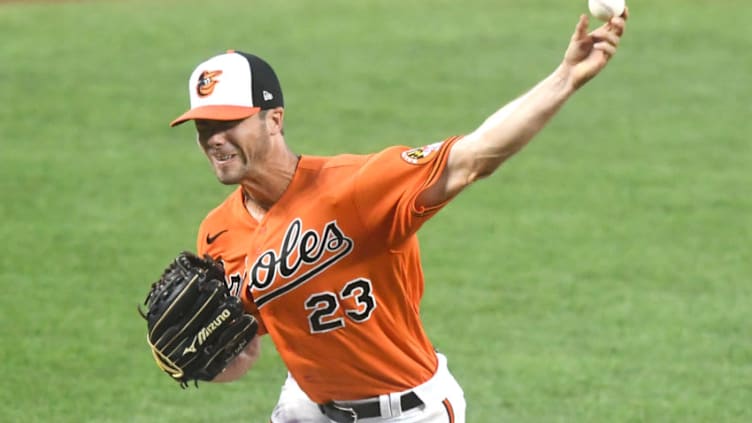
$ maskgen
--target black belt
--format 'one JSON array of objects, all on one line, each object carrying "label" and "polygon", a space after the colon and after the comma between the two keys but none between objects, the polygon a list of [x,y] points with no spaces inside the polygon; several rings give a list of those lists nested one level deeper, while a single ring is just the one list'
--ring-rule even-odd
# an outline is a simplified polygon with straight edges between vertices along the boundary
[{"label": "black belt", "polygon": [[[361,419],[377,417],[381,417],[381,411],[379,399],[366,402],[359,402],[347,407],[330,402],[319,406],[322,413],[332,420],[338,423],[354,423]],[[423,401],[412,391],[400,397],[400,405],[403,412],[417,407],[423,405]]]}]

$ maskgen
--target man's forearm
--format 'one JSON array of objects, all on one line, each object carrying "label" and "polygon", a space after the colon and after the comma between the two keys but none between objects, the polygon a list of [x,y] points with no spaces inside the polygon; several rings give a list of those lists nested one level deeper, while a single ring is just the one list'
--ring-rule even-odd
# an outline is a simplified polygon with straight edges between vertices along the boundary
[{"label": "man's forearm", "polygon": [[438,179],[417,197],[416,205],[426,207],[440,204],[452,198],[472,183],[493,173],[503,162],[523,148],[550,120],[575,91],[601,72],[615,53],[625,27],[628,12],[626,8],[622,16],[614,18],[588,33],[589,19],[584,13],[580,16],[561,64],[555,71],[522,96],[503,107],[489,117],[475,130],[453,144],[443,171]]},{"label": "man's forearm", "polygon": [[231,382],[240,378],[248,372],[258,359],[260,355],[260,336],[255,336],[246,347],[228,366],[224,371],[216,376],[212,381],[218,383]]},{"label": "man's forearm", "polygon": [[473,157],[476,162],[473,166],[477,173],[472,179],[488,176],[508,158],[524,147],[551,119],[571,95],[574,91],[567,77],[564,67],[559,67],[554,72],[523,95],[508,104],[493,114],[476,130],[460,142],[468,143],[467,147],[473,151]]}]

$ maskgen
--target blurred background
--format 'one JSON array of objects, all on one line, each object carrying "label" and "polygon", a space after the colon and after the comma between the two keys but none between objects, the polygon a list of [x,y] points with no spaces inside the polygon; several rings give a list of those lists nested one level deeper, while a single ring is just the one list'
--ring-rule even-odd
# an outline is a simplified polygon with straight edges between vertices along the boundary
[{"label": "blurred background", "polygon": [[[145,323],[136,312],[150,285],[179,250],[194,249],[198,223],[232,189],[218,184],[197,145],[191,124],[171,130],[167,123],[187,108],[186,80],[196,63],[231,48],[256,53],[275,66],[286,96],[286,139],[298,154],[370,153],[394,144],[419,146],[473,130],[489,115],[548,75],[559,63],[579,14],[587,12],[587,0],[375,0],[367,1],[135,0],[131,1],[13,2],[0,4],[0,239],[0,337],[0,422],[267,422],[286,372],[269,338],[257,367],[237,383],[182,390],[155,366],[145,341]],[[607,69],[573,98],[531,145],[488,179],[470,188],[425,226],[420,235],[427,281],[422,311],[427,330],[466,392],[469,422],[752,422],[752,224],[751,167],[752,8],[742,0],[631,0],[631,17],[620,50]]]}]

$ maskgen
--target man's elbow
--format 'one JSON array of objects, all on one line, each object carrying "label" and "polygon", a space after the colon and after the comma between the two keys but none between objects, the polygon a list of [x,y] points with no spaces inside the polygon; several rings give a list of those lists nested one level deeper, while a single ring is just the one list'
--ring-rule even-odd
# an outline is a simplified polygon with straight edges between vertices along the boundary
[{"label": "man's elbow", "polygon": [[477,181],[488,177],[494,173],[503,163],[520,149],[519,145],[490,138],[490,134],[480,131],[475,131],[455,144],[454,155],[456,174],[455,184],[465,187],[470,185]]},{"label": "man's elbow", "polygon": [[492,154],[484,154],[474,157],[465,176],[466,180],[464,184],[468,185],[490,176],[509,158],[517,151],[503,151],[495,152]]}]

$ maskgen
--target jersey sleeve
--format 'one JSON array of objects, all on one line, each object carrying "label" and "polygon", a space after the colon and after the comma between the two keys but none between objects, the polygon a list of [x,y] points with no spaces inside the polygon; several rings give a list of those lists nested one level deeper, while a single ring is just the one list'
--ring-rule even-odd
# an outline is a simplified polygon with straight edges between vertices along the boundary
[{"label": "jersey sleeve", "polygon": [[202,234],[206,233],[205,226],[205,220],[200,226],[197,234],[196,245],[196,252],[199,257],[203,257],[207,252],[207,248],[208,246]]},{"label": "jersey sleeve", "polygon": [[448,203],[446,202],[429,207],[417,207],[415,201],[419,194],[436,182],[443,172],[451,146],[460,138],[453,137],[440,142],[417,148],[412,148],[401,146],[388,148],[370,157],[355,176],[354,200],[362,224],[376,231],[385,231],[388,244],[394,245],[411,236],[429,219]]}]

